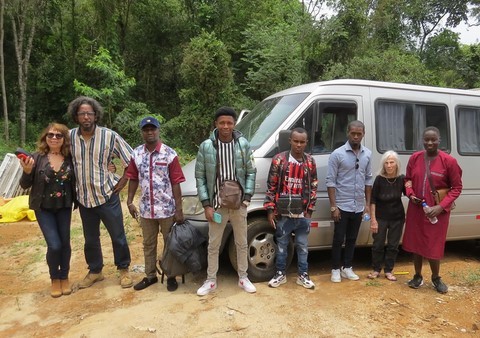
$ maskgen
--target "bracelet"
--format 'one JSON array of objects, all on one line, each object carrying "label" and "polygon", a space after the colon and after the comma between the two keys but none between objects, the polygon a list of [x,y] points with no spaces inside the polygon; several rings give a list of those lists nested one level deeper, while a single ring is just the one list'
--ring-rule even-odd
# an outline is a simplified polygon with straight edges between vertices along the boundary
[{"label": "bracelet", "polygon": [[129,203],[131,204],[127,204],[127,207],[129,207],[133,205],[133,203]]}]

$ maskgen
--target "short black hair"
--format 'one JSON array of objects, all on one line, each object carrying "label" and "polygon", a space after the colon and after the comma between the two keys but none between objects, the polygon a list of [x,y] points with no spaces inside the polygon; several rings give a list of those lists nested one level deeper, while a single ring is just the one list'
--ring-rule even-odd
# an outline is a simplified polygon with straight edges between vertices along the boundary
[{"label": "short black hair", "polygon": [[307,134],[307,138],[308,137],[308,133],[304,128],[300,127],[298,127],[294,128],[291,132],[291,134],[294,132],[296,132],[300,134]]},{"label": "short black hair", "polygon": [[434,126],[429,126],[425,128],[423,132],[423,137],[428,131],[432,131],[436,133],[439,138],[440,138],[440,132],[438,128]]},{"label": "short black hair", "polygon": [[215,121],[221,116],[231,116],[236,122],[237,118],[237,115],[235,111],[232,107],[222,107],[218,109],[215,114]]},{"label": "short black hair", "polygon": [[347,127],[347,131],[348,133],[351,129],[352,128],[362,128],[365,133],[365,126],[363,122],[358,120],[354,120],[354,121],[349,122]]}]

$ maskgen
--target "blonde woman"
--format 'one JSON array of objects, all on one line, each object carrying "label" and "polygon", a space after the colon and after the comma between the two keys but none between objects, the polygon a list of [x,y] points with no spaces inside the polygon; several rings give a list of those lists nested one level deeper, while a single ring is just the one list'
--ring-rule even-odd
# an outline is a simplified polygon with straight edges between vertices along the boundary
[{"label": "blonde woman", "polygon": [[41,134],[39,138],[37,150],[32,156],[19,161],[24,171],[19,184],[25,189],[32,187],[29,197],[29,207],[34,210],[38,222],[47,244],[47,251],[46,258],[52,283],[51,292],[51,297],[59,297],[63,295],[68,295],[72,292],[68,277],[69,275],[71,253],[70,236],[70,229],[72,206],[75,200],[74,174],[70,151],[70,143],[69,130],[64,124],[50,123]]},{"label": "blonde woman", "polygon": [[[374,241],[372,248],[372,260],[373,270],[367,277],[373,279],[378,277],[383,267],[386,278],[391,281],[397,281],[396,276],[392,273],[398,252],[398,248],[404,225],[405,219],[405,213],[401,198],[402,194],[405,194],[404,181],[404,175],[400,175],[401,165],[397,152],[392,151],[388,151],[383,154],[380,162],[381,168],[373,184],[370,207],[371,213],[371,230]],[[388,242],[385,248],[385,241]]]}]

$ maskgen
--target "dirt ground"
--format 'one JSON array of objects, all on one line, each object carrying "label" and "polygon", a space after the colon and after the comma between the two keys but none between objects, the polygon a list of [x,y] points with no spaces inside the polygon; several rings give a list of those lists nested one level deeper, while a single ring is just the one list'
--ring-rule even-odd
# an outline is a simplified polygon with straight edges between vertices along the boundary
[{"label": "dirt ground", "polygon": [[[186,284],[180,284],[177,292],[169,293],[164,285],[158,283],[142,291],[120,288],[113,260],[110,239],[103,229],[102,236],[105,264],[104,270],[105,280],[87,289],[74,291],[71,295],[53,299],[49,293],[50,282],[45,257],[46,247],[37,223],[20,222],[0,225],[0,337],[7,337],[202,337],[212,336],[343,337],[460,337],[480,336],[480,248],[472,241],[448,243],[445,258],[442,265],[442,276],[451,289],[447,295],[438,294],[431,286],[429,268],[424,271],[425,285],[417,290],[409,289],[406,284],[414,272],[409,254],[401,253],[395,270],[406,274],[399,274],[397,282],[391,282],[382,277],[373,281],[366,278],[370,268],[370,249],[357,249],[355,270],[362,278],[358,281],[330,282],[330,255],[328,251],[312,252],[309,257],[310,275],[317,287],[313,290],[307,290],[295,284],[296,269],[295,260],[288,272],[288,283],[276,289],[269,288],[266,283],[256,283],[257,294],[247,294],[238,287],[235,273],[226,260],[221,266],[219,274],[219,287],[216,292],[205,297],[197,297],[196,292],[206,274],[186,275]],[[71,281],[78,282],[87,272],[83,254],[83,238],[78,213],[74,211],[74,221],[72,227],[72,240]],[[126,221],[127,237],[130,243],[133,270],[143,265],[142,239],[138,224],[127,216]],[[140,272],[131,272],[136,282],[144,276]]]}]

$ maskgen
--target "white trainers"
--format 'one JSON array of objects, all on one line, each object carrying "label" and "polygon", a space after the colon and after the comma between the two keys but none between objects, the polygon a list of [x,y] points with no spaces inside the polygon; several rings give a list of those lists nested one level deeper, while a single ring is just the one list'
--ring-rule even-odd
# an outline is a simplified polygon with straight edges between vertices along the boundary
[{"label": "white trainers", "polygon": [[285,275],[282,271],[277,271],[273,278],[269,281],[268,286],[271,287],[275,288],[280,286],[281,284],[285,284],[287,281],[287,279]]},{"label": "white trainers", "polygon": [[217,284],[215,279],[207,279],[203,284],[197,291],[197,295],[200,296],[204,296],[208,294],[217,288]]},{"label": "white trainers", "polygon": [[243,289],[247,292],[250,293],[254,293],[256,292],[256,288],[250,281],[247,277],[245,277],[239,279],[238,286]]},{"label": "white trainers", "polygon": [[305,288],[310,289],[314,289],[315,287],[315,285],[311,280],[307,272],[303,272],[305,273],[298,275],[296,283],[299,285],[303,286]]},{"label": "white trainers", "polygon": [[346,278],[350,280],[359,280],[359,276],[354,273],[352,268],[351,267],[349,268],[342,268],[341,271],[341,277]]},{"label": "white trainers", "polygon": [[341,278],[340,269],[332,269],[331,272],[331,282],[337,283],[341,282]]}]

